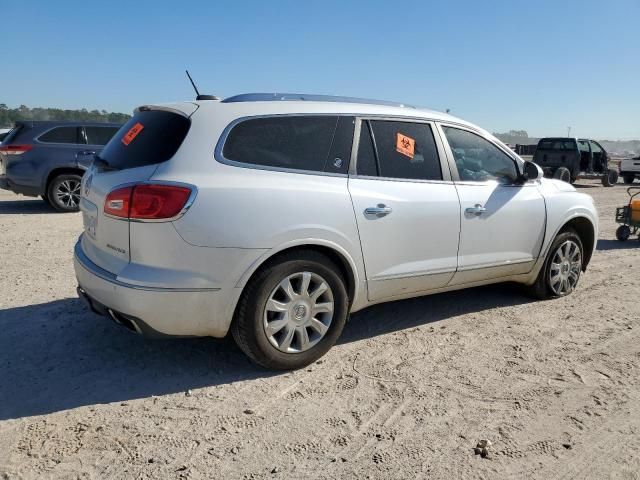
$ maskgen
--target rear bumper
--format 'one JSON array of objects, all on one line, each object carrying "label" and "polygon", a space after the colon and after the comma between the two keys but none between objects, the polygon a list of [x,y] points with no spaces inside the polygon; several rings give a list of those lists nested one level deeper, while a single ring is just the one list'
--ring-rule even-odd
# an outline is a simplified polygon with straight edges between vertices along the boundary
[{"label": "rear bumper", "polygon": [[10,180],[6,175],[0,175],[0,189],[8,190],[13,192],[19,194],[30,196],[38,196],[44,194],[37,188],[27,186],[19,185]]},{"label": "rear bumper", "polygon": [[129,284],[118,280],[116,276],[93,263],[83,252],[79,240],[74,249],[74,266],[77,279],[79,296],[89,303],[92,310],[102,315],[108,316],[132,330],[149,337],[172,336],[205,336],[222,337],[226,335],[231,319],[215,318],[217,312],[226,310],[224,303],[227,296],[221,294],[218,289],[192,289],[149,287]]}]

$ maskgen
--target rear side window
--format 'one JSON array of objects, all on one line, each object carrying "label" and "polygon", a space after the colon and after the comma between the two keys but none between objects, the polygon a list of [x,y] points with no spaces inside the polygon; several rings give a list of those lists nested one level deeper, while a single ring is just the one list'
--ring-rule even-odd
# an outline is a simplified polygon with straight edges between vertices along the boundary
[{"label": "rear side window", "polygon": [[319,172],[347,173],[351,146],[353,137],[354,117],[320,116],[282,116],[278,117],[256,118],[243,121],[232,128],[227,137],[222,152],[225,159],[238,162],[260,166]]},{"label": "rear side window", "polygon": [[80,143],[80,139],[78,134],[79,128],[74,126],[66,126],[64,127],[57,127],[50,130],[39,136],[38,139],[40,142],[47,143],[74,144]]},{"label": "rear side window", "polygon": [[567,139],[569,140],[557,139],[548,139],[544,140],[541,140],[537,148],[540,150],[576,150],[576,144],[575,140]]},{"label": "rear side window", "polygon": [[160,163],[169,160],[177,151],[189,131],[190,125],[190,120],[181,114],[162,110],[143,110],[135,113],[133,117],[115,134],[100,153],[99,157],[114,169],[132,168]]},{"label": "rear side window", "polygon": [[84,128],[86,136],[86,143],[90,145],[106,145],[109,141],[119,129],[118,127],[112,127],[86,126]]},{"label": "rear side window", "polygon": [[378,173],[379,177],[415,180],[443,180],[440,162],[433,134],[429,124],[395,121],[381,121],[373,120],[362,123],[361,140],[365,143],[359,147],[358,162],[358,174],[365,175],[371,175],[372,170],[371,153],[367,144],[367,128],[371,130]]}]

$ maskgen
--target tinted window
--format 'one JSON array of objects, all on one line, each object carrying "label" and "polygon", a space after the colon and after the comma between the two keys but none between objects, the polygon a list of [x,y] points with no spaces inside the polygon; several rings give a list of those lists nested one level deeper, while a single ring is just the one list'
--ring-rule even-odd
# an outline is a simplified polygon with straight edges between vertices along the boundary
[{"label": "tinted window", "polygon": [[392,178],[413,179],[442,180],[442,175],[440,163],[431,127],[427,124],[406,122],[388,121],[370,121],[378,162],[379,176]]},{"label": "tinted window", "polygon": [[294,117],[279,117],[260,118],[243,121],[232,128],[224,144],[223,155],[226,159],[249,164],[272,167],[312,171],[325,171],[325,165],[330,165],[331,146],[338,122],[338,117],[332,116],[302,116]]},{"label": "tinted window", "polygon": [[355,124],[355,117],[346,117],[340,116],[338,120],[330,151],[325,163],[324,171],[329,172],[347,174],[348,172],[353,143],[353,139]]},{"label": "tinted window", "polygon": [[541,150],[576,150],[576,144],[575,140],[569,139],[542,139],[539,143],[537,148]]},{"label": "tinted window", "polygon": [[470,132],[450,127],[443,127],[444,132],[452,151],[461,180],[468,181],[480,181],[497,180],[504,183],[510,183],[516,180],[518,176],[515,161],[508,156],[501,150],[490,142],[479,136]]},{"label": "tinted window", "polygon": [[100,154],[100,158],[108,163],[111,168],[119,169],[139,167],[167,161],[175,154],[189,131],[190,125],[190,120],[180,114],[162,110],[145,110],[136,112],[132,118],[112,137]]},{"label": "tinted window", "polygon": [[86,143],[90,145],[106,145],[108,142],[118,130],[118,127],[90,127],[85,127],[86,139]]},{"label": "tinted window", "polygon": [[79,143],[78,132],[78,128],[74,126],[68,126],[66,127],[57,127],[50,130],[39,137],[38,139],[40,142],[51,143],[59,143],[74,144]]},{"label": "tinted window", "polygon": [[378,176],[377,166],[377,162],[373,146],[373,143],[370,131],[369,122],[367,121],[362,121],[357,158],[356,167],[358,175],[371,176]]}]

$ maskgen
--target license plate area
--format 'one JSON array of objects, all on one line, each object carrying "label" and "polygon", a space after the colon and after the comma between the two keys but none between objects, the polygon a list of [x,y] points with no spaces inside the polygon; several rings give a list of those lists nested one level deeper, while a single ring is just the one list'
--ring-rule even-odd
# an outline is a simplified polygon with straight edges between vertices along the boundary
[{"label": "license plate area", "polygon": [[97,227],[98,217],[98,210],[96,205],[82,197],[80,204],[80,208],[82,212],[83,220],[84,231],[91,239],[96,240]]}]

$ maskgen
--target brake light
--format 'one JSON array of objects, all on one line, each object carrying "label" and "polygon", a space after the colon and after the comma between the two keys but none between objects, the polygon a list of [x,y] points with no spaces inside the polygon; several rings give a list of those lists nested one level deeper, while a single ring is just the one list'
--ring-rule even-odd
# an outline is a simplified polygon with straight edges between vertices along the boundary
[{"label": "brake light", "polygon": [[131,197],[133,189],[133,185],[128,187],[123,187],[112,191],[107,195],[104,206],[104,213],[114,216],[124,218],[128,218],[130,209]]},{"label": "brake light", "polygon": [[190,188],[181,186],[153,184],[139,184],[131,186],[119,188],[109,193],[105,201],[104,212],[109,215],[123,218],[147,220],[157,220],[173,218],[180,213],[185,206],[192,192]]},{"label": "brake light", "polygon": [[19,155],[29,151],[33,148],[33,145],[25,144],[16,144],[12,145],[4,145],[0,146],[0,153],[8,155]]}]

